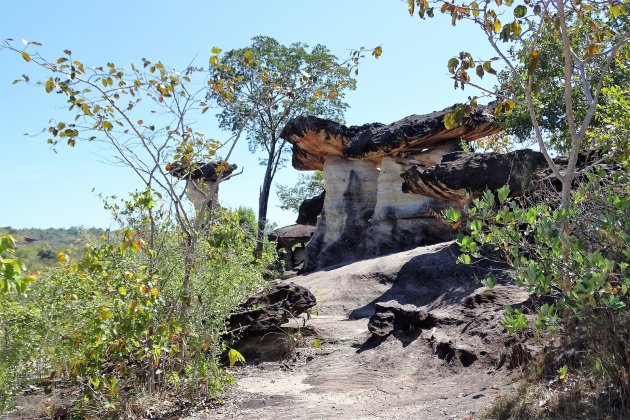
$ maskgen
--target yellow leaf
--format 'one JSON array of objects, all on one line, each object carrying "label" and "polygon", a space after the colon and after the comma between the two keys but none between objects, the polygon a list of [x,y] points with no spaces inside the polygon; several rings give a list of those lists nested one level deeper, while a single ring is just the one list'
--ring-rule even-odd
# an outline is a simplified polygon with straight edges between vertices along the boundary
[{"label": "yellow leaf", "polygon": [[21,55],[23,59],[27,62],[30,62],[31,60],[31,58],[29,54],[24,51],[20,53],[22,54]]},{"label": "yellow leaf", "polygon": [[379,46],[375,48],[372,53],[373,56],[378,59],[382,54],[382,48],[383,47]]},{"label": "yellow leaf", "polygon": [[499,19],[495,18],[493,25],[493,29],[495,33],[499,33],[501,30],[501,23]]},{"label": "yellow leaf", "polygon": [[48,79],[45,85],[45,89],[47,93],[50,93],[54,88],[54,83],[52,79]]},{"label": "yellow leaf", "polygon": [[245,363],[245,359],[242,355],[241,353],[234,349],[230,349],[229,352],[228,357],[230,366],[235,366],[236,362],[240,362]]},{"label": "yellow leaf", "polygon": [[248,60],[252,60],[254,56],[253,52],[250,50],[246,50],[244,54],[245,59]]},{"label": "yellow leaf", "polygon": [[113,312],[108,308],[102,305],[101,305],[98,310],[98,316],[101,320],[105,321],[112,317],[113,316]]},{"label": "yellow leaf", "polygon": [[321,343],[320,339],[316,338],[314,338],[313,344],[315,348],[319,348],[321,347]]}]

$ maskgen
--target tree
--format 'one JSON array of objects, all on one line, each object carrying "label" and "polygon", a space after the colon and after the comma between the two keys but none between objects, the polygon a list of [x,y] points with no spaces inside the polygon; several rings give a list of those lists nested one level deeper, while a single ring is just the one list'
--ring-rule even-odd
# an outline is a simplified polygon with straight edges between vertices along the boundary
[{"label": "tree", "polygon": [[[629,6],[617,0],[569,2],[562,0],[539,0],[533,1],[493,0],[450,2],[444,1],[408,0],[408,9],[412,16],[417,8],[420,18],[434,17],[434,8],[439,7],[440,13],[450,15],[453,26],[463,20],[472,22],[482,30],[497,56],[486,60],[475,60],[470,52],[465,51],[449,60],[448,67],[457,87],[474,86],[485,94],[499,99],[500,103],[494,108],[499,112],[510,113],[517,106],[526,111],[530,119],[535,139],[555,177],[562,183],[561,207],[569,207],[571,188],[576,175],[577,159],[598,106],[606,77],[619,52],[630,41],[630,30],[627,20]],[[566,122],[568,165],[563,171],[553,162],[549,153],[549,143],[543,129],[545,104],[538,100],[543,92],[554,90],[561,90],[563,103],[561,114]],[[479,78],[498,73],[492,65],[496,60],[505,65],[515,86],[515,91],[496,90],[472,82],[469,72],[474,71]],[[446,120],[447,124],[458,124],[476,103],[475,96],[469,105],[459,107]],[[546,56],[541,53],[545,50],[544,41],[552,36],[560,41],[555,52]],[[561,60],[562,72],[557,76],[546,72],[555,58]],[[584,103],[584,109],[580,111],[580,103]],[[507,19],[508,23],[502,23],[500,19]],[[576,94],[582,101],[575,101]]]},{"label": "tree", "polygon": [[[50,358],[68,356],[59,369],[71,378],[88,383],[94,399],[124,398],[117,381],[121,379],[130,382],[130,389],[155,391],[158,386],[179,385],[179,374],[198,375],[191,383],[209,387],[223,375],[217,361],[226,337],[224,323],[231,310],[263,284],[265,269],[272,257],[251,263],[254,237],[243,228],[237,212],[219,209],[208,218],[208,204],[215,192],[210,190],[198,212],[192,211],[184,199],[184,185],[169,172],[175,167],[196,170],[200,162],[217,161],[217,183],[224,179],[224,168],[243,130],[236,130],[233,137],[221,143],[196,130],[193,125],[208,109],[205,97],[208,73],[191,67],[179,71],[143,58],[141,65],[119,66],[111,62],[103,66],[86,66],[67,49],[60,57],[50,60],[33,50],[42,44],[25,41],[19,45],[8,38],[0,43],[0,50],[12,52],[21,60],[31,63],[40,80],[25,74],[18,81],[60,98],[68,114],[62,114],[63,121],[50,120],[46,132],[49,144],[79,147],[97,141],[110,145],[113,162],[129,167],[143,183],[143,188],[126,199],[106,199],[106,206],[120,223],[121,229],[104,236],[99,245],[86,247],[76,263],[61,251],[57,256],[60,265],[50,276],[51,281],[38,282],[29,297],[29,302],[50,309],[50,328],[42,331],[48,336],[86,331],[67,340],[56,340],[51,351],[27,356],[49,358],[35,365],[49,367],[55,365]],[[7,289],[23,287],[13,277],[0,280],[0,298],[4,283]],[[26,318],[18,329],[22,334],[33,324]],[[217,156],[221,145],[228,145],[224,160]],[[15,300],[9,309],[18,308],[22,302]],[[106,370],[115,365],[118,370],[113,374]],[[0,304],[0,319],[7,314]]]},{"label": "tree", "polygon": [[211,67],[215,74],[209,82],[210,88],[208,96],[223,109],[218,115],[221,127],[235,133],[245,130],[251,153],[262,151],[260,162],[266,168],[260,189],[258,215],[258,245],[255,253],[257,257],[261,256],[266,223],[269,195],[276,172],[285,164],[288,144],[280,135],[281,130],[290,119],[302,114],[309,114],[340,121],[348,105],[343,101],[345,90],[355,88],[356,82],[351,76],[351,65],[358,63],[360,53],[356,51],[351,60],[342,63],[322,45],[317,45],[309,50],[307,45],[300,43],[284,46],[271,37],[257,36],[250,47],[229,51],[220,57],[218,48],[210,61]]},{"label": "tree", "polygon": [[[536,77],[539,82],[533,86],[536,91],[534,101],[540,113],[538,118],[540,128],[552,149],[566,153],[570,147],[570,139],[568,123],[566,116],[563,85],[554,82],[563,78],[564,66],[562,48],[562,40],[551,28],[543,28],[538,41],[540,52],[540,65]],[[618,111],[623,108],[623,103],[630,93],[630,50],[620,50],[611,63],[609,74],[601,75],[598,60],[590,60],[584,63],[584,73],[595,79],[603,78],[600,100],[584,140],[583,147],[609,150],[613,147],[624,147],[619,141],[629,136],[621,133],[610,133],[611,128],[620,129],[625,124],[612,124],[611,116],[618,122],[625,117]],[[517,107],[503,119],[506,134],[514,136],[519,142],[526,142],[534,138],[533,127],[529,113],[525,107]],[[571,93],[576,116],[582,119],[589,108],[583,93],[582,82],[578,79],[574,79]],[[572,41],[574,50],[593,50],[588,34],[590,30],[585,23],[578,20],[575,24],[575,35]],[[498,73],[499,88],[505,92],[515,92],[520,101],[527,100],[519,90],[517,82],[508,68]],[[526,51],[522,49],[513,49],[509,51],[511,58],[523,64],[527,62]],[[597,26],[612,24],[617,26],[615,22],[607,22],[601,18],[597,18]],[[521,73],[521,78],[526,78],[527,66],[521,65],[519,69]],[[623,30],[623,27],[616,27],[615,31]]]},{"label": "tree", "polygon": [[300,174],[298,180],[294,186],[286,185],[278,185],[277,190],[277,195],[281,203],[280,209],[298,211],[300,206],[304,200],[314,197],[324,191],[324,180],[322,171],[316,171],[307,175]]}]

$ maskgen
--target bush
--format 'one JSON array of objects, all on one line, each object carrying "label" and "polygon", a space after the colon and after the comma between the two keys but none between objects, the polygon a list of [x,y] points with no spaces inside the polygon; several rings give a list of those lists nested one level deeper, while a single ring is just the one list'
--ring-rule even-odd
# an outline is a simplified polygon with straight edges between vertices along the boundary
[{"label": "bush", "polygon": [[[146,205],[133,205],[118,214],[129,226],[102,236],[99,242],[87,245],[75,261],[62,251],[56,255],[59,264],[45,273],[27,289],[32,279],[19,277],[22,269],[14,260],[4,259],[0,290],[9,290],[0,296],[0,325],[4,346],[0,354],[0,409],[7,409],[13,394],[26,384],[44,378],[55,378],[73,382],[83,388],[83,401],[73,409],[79,413],[95,415],[99,410],[119,413],[132,405],[139,396],[164,391],[176,391],[181,395],[196,399],[212,396],[230,380],[223,357],[230,344],[224,322],[231,312],[250,295],[266,286],[266,267],[275,255],[269,246],[262,260],[254,260],[252,255],[256,242],[247,211],[218,210],[209,220],[195,249],[195,263],[190,274],[190,299],[186,302],[188,309],[183,318],[181,311],[185,265],[181,263],[189,253],[185,234],[171,224],[167,217],[146,224]],[[151,209],[155,215],[161,213],[157,205]]]},{"label": "bush", "polygon": [[[559,201],[554,190],[536,192],[545,200],[534,203],[521,199],[508,199],[509,191],[506,186],[495,193],[488,191],[461,212],[453,209],[445,212],[445,217],[453,223],[465,223],[466,231],[458,236],[459,246],[464,253],[459,257],[461,263],[470,263],[475,259],[488,258],[508,263],[511,276],[516,283],[529,289],[538,299],[535,327],[539,333],[546,331],[560,333],[566,346],[578,347],[587,356],[577,361],[590,369],[596,367],[602,380],[618,391],[624,404],[630,406],[630,362],[627,320],[630,315],[629,276],[630,205],[628,175],[624,168],[608,166],[607,171],[600,167],[584,175],[572,194],[572,207],[559,209],[555,204]],[[502,323],[511,334],[527,326],[526,318],[517,310],[506,308]],[[491,288],[497,283],[490,277],[484,283]]]}]

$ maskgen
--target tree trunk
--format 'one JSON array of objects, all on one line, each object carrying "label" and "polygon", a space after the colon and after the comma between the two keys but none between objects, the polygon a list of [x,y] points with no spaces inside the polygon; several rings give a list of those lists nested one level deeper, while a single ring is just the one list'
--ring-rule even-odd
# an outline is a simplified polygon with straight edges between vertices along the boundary
[{"label": "tree trunk", "polygon": [[262,256],[266,223],[266,219],[268,207],[268,202],[272,183],[271,170],[272,161],[268,165],[260,192],[259,198],[258,221],[258,227],[256,247],[254,255],[256,259],[260,259]]},{"label": "tree trunk", "polygon": [[[257,260],[261,259],[263,250],[265,230],[269,196],[274,173],[273,169],[275,164],[275,152],[277,139],[275,133],[271,133],[271,137],[270,146],[268,150],[268,156],[264,179],[261,188],[259,198],[258,221],[258,227],[256,247],[254,252],[254,256]],[[280,156],[277,157],[279,160]]]}]

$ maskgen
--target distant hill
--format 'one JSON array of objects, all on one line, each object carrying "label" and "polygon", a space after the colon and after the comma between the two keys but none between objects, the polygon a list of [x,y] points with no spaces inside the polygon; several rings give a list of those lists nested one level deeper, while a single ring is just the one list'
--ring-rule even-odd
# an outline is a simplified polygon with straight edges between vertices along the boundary
[{"label": "distant hill", "polygon": [[5,227],[0,227],[0,235],[9,234],[13,236],[17,243],[16,250],[16,256],[22,260],[26,265],[28,270],[40,270],[58,263],[56,256],[59,251],[63,251],[70,254],[77,254],[88,241],[98,239],[101,235],[105,233],[105,229],[95,228],[73,227],[67,229],[59,228],[38,229],[36,228],[18,229],[9,226]]}]

